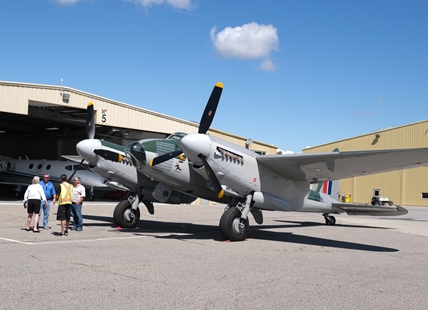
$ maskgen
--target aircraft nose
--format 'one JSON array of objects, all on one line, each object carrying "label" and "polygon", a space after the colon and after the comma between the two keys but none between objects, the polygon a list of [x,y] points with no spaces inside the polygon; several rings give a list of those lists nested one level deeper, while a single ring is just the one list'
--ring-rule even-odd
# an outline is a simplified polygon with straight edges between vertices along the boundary
[{"label": "aircraft nose", "polygon": [[89,163],[91,164],[95,164],[98,160],[98,155],[94,153],[94,150],[101,148],[101,144],[99,140],[95,139],[87,139],[81,141],[76,145],[76,149],[79,155]]},{"label": "aircraft nose", "polygon": [[196,163],[202,163],[198,156],[199,154],[203,154],[207,158],[209,154],[211,149],[211,140],[208,135],[202,134],[189,134],[182,138],[181,143],[181,148],[186,156],[190,159]]}]

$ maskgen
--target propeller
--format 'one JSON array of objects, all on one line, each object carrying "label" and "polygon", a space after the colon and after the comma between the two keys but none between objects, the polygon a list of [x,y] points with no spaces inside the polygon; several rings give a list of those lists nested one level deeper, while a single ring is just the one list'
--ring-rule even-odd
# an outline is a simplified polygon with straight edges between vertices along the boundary
[{"label": "propeller", "polygon": [[[94,139],[95,135],[94,111],[94,109],[93,102],[89,102],[87,107],[86,124],[86,130],[87,138],[90,139]],[[120,154],[109,150],[99,149],[95,149],[93,152],[103,158],[109,160],[121,163],[124,157]]]},{"label": "propeller", "polygon": [[[77,171],[77,169],[75,169],[72,174],[67,181],[69,183],[70,183],[74,176]],[[79,165],[83,167],[82,165],[85,159],[82,159],[82,160]]]},{"label": "propeller", "polygon": [[208,163],[204,155],[200,153],[198,157],[202,160],[205,170],[207,174],[212,186],[214,189],[215,193],[216,193],[218,198],[222,198],[224,194],[224,191],[219,181],[214,172]]},{"label": "propeller", "polygon": [[121,154],[108,150],[101,149],[98,149],[94,150],[94,153],[105,159],[112,161],[115,161],[120,163],[123,159],[123,157]]},{"label": "propeller", "polygon": [[[215,85],[209,98],[199,124],[198,133],[201,134],[206,134],[212,122],[220,99],[223,88],[223,83],[219,82],[215,84]],[[161,155],[151,160],[150,165],[151,166],[157,165],[179,155],[183,153],[182,149],[177,151]]]},{"label": "propeller", "polygon": [[150,166],[154,166],[166,161],[183,153],[183,151],[181,150],[176,150],[176,151],[169,153],[164,154],[160,156],[153,158],[150,162]]},{"label": "propeller", "polygon": [[211,125],[218,105],[223,88],[223,84],[219,81],[214,87],[201,118],[201,121],[200,121],[198,133],[202,134],[206,134],[206,133]]},{"label": "propeller", "polygon": [[[86,124],[86,134],[88,139],[94,139],[95,133],[94,115],[94,111],[93,102],[89,102],[87,107]],[[74,170],[70,178],[66,181],[70,182],[73,178],[77,170]],[[83,158],[79,164],[82,167],[88,170],[87,168],[82,165],[85,159]]]},{"label": "propeller", "polygon": [[88,139],[94,139],[95,133],[94,114],[94,110],[93,103],[91,102],[89,102],[87,107],[86,126],[86,134]]}]

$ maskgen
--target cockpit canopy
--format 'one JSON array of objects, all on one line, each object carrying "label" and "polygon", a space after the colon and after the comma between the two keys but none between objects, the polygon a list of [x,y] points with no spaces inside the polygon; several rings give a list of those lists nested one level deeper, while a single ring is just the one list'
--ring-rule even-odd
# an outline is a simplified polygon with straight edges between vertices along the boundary
[{"label": "cockpit canopy", "polygon": [[182,138],[187,135],[187,133],[181,132],[176,132],[172,134],[165,139],[167,139],[181,141]]}]

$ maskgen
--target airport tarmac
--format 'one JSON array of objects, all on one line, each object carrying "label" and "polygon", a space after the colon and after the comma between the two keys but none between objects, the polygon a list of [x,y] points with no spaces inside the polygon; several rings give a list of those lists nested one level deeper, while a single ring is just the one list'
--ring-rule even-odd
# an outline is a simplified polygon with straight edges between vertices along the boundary
[{"label": "airport tarmac", "polygon": [[137,229],[118,229],[112,226],[112,214],[116,202],[84,202],[84,228],[82,232],[70,231],[69,236],[64,238],[55,235],[60,231],[59,222],[55,220],[57,206],[53,206],[50,218],[51,230],[42,230],[39,234],[25,231],[26,210],[20,201],[0,202],[0,247],[1,251],[0,272],[0,309],[42,308],[47,309],[117,309],[121,308],[156,309],[428,309],[428,208],[409,207],[409,214],[398,217],[362,217],[338,215],[336,226],[326,226],[322,214],[271,212],[264,212],[264,225],[257,225],[251,216],[248,240],[236,243],[221,241],[218,224],[224,205],[155,205],[155,214],[150,216],[145,209],[141,209],[142,219]]}]

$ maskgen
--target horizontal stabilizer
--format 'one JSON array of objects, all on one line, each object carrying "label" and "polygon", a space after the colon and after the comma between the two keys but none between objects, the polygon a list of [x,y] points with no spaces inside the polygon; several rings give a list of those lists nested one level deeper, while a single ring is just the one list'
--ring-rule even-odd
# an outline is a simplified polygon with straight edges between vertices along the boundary
[{"label": "horizontal stabilizer", "polygon": [[400,206],[395,205],[391,206],[387,205],[377,205],[361,204],[341,203],[332,203],[332,206],[336,208],[341,209],[349,215],[359,215],[382,216],[396,216],[403,215],[408,213],[407,209]]}]

